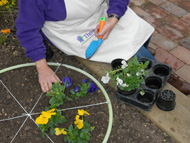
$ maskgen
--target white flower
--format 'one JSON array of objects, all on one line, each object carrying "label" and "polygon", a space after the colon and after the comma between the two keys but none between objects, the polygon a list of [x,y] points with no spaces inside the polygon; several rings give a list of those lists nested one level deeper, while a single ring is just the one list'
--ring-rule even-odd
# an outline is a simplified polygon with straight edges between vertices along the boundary
[{"label": "white flower", "polygon": [[140,93],[142,96],[146,93],[144,91],[140,91]]},{"label": "white flower", "polygon": [[141,72],[144,72],[144,69],[141,69]]},{"label": "white flower", "polygon": [[105,84],[107,84],[109,81],[110,80],[109,73],[107,73],[106,76],[102,76],[101,81]]},{"label": "white flower", "polygon": [[122,69],[125,69],[128,65],[126,61],[124,60],[121,61],[122,67],[121,65]]},{"label": "white flower", "polygon": [[138,72],[135,74],[138,76],[141,74]]},{"label": "white flower", "polygon": [[126,87],[127,86],[126,82],[125,84],[121,84],[122,87]]},{"label": "white flower", "polygon": [[127,76],[131,76],[131,74],[127,73]]},{"label": "white flower", "polygon": [[117,85],[122,85],[123,84],[123,80],[118,77],[117,77],[116,81],[117,79]]}]

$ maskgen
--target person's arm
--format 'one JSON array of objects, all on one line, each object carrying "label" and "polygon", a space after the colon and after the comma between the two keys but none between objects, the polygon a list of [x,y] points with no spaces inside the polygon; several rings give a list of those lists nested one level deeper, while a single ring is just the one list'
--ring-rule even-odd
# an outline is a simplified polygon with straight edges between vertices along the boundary
[{"label": "person's arm", "polygon": [[105,25],[100,33],[98,33],[99,26],[98,24],[95,30],[95,34],[98,38],[98,36],[103,36],[103,39],[107,39],[109,35],[109,34],[112,30],[119,20],[125,13],[126,12],[129,1],[130,0],[109,0],[109,7],[107,11],[108,18]]},{"label": "person's arm", "polygon": [[130,0],[109,0],[109,7],[107,11],[107,14],[108,16],[112,14],[116,14],[117,15],[121,18],[125,13],[127,9],[128,4]]},{"label": "person's arm", "polygon": [[40,30],[43,26],[45,21],[43,10],[38,6],[36,1],[34,0],[19,0],[19,12],[16,20],[17,36],[20,41],[21,45],[26,49],[25,56],[31,58],[33,62],[35,62],[38,73],[39,82],[41,86],[42,91],[45,92],[51,88],[52,82],[55,82],[60,81],[58,77],[55,74],[48,66],[45,58],[46,48],[43,42],[43,39],[41,33],[40,35]]},{"label": "person's arm", "polygon": [[47,64],[46,59],[42,59],[40,60],[35,62],[37,71],[38,71],[38,74],[39,82],[41,86],[42,91],[45,92],[47,92],[51,87],[53,82],[54,83],[58,81],[61,82],[60,80],[52,70]]},{"label": "person's arm", "polygon": [[42,35],[40,34],[40,30],[43,26],[45,22],[44,13],[43,15],[43,10],[39,8],[35,0],[19,0],[19,12],[15,23],[17,30],[17,36],[20,41],[21,45],[26,49],[25,54],[26,57],[30,57],[31,58],[33,62],[40,60],[46,57],[45,55],[46,49],[45,44],[44,46]]}]

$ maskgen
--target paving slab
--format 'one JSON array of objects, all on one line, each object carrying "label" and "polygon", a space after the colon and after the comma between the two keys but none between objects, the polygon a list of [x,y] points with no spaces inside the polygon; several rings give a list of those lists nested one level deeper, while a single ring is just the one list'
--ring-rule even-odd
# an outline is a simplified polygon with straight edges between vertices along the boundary
[{"label": "paving slab", "polygon": [[176,5],[173,3],[168,1],[164,1],[166,2],[161,3],[160,7],[172,14],[173,14],[178,17],[181,17],[187,13],[187,11],[177,5]]},{"label": "paving slab", "polygon": [[[176,74],[185,80],[189,83],[190,83],[190,71],[189,73],[190,69],[190,66],[186,65],[183,66],[183,67],[176,71]],[[190,104],[189,105],[190,107]]]},{"label": "paving slab", "polygon": [[171,54],[167,51],[161,48],[160,48],[156,50],[156,53],[155,58],[159,61],[166,64],[170,65],[172,67],[173,71],[175,71],[179,69],[183,66],[184,66],[184,63]]},{"label": "paving slab", "polygon": [[171,51],[169,52],[179,59],[189,65],[190,65],[190,50],[187,49],[181,46],[179,46],[177,47]]},{"label": "paving slab", "polygon": [[[170,111],[163,111],[159,109],[158,109],[156,105],[153,105],[152,110],[148,112],[142,110],[138,108],[138,110],[148,118],[156,125],[165,132],[177,142],[184,143],[189,143],[190,139],[190,129],[189,131],[190,123],[190,98],[189,98],[179,91],[174,87],[168,83],[166,83],[165,87],[162,89],[169,89],[173,91],[176,95],[176,106],[174,110]],[[110,64],[94,62],[76,57],[77,60],[82,63],[100,78],[105,74],[104,70],[105,71],[110,70],[111,68]],[[113,85],[109,84],[113,89],[115,92],[117,87],[113,87]]]}]

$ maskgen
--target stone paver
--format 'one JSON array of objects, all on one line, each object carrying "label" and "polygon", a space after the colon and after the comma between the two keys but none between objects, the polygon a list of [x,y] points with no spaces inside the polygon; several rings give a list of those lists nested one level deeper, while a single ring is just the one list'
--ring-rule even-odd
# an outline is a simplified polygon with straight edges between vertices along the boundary
[{"label": "stone paver", "polygon": [[150,14],[140,8],[135,6],[136,7],[132,7],[132,8],[138,16],[142,17],[144,19],[150,17]]},{"label": "stone paver", "polygon": [[137,6],[141,6],[146,2],[148,1],[145,0],[130,0],[130,2]]},{"label": "stone paver", "polygon": [[151,2],[157,5],[158,5],[165,1],[166,0],[148,0]]},{"label": "stone paver", "polygon": [[187,13],[187,11],[180,7],[171,2],[167,1],[166,1],[162,3],[161,3],[160,7],[172,14],[173,14],[178,17],[181,17]]},{"label": "stone paver", "polygon": [[186,0],[186,1],[179,2],[179,4],[178,5],[188,11],[190,11],[190,1]]},{"label": "stone paver", "polygon": [[172,67],[173,71],[175,71],[180,68],[185,64],[179,60],[174,56],[170,54],[170,53],[163,49],[160,48],[156,50],[156,53],[155,58],[159,61],[166,64],[170,65]]},{"label": "stone paver", "polygon": [[176,17],[177,16],[169,15],[165,17],[164,20],[166,23],[175,29],[179,30],[180,32],[186,35],[189,35],[190,33],[190,27],[189,23],[188,23],[185,21]]},{"label": "stone paver", "polygon": [[155,50],[159,48],[161,47],[159,47],[153,43],[151,41],[149,44],[149,47]]},{"label": "stone paver", "polygon": [[186,48],[190,50],[190,37],[186,37],[182,39],[179,43],[181,45]]},{"label": "stone paver", "polygon": [[190,12],[186,14],[182,17],[182,19],[190,24]]},{"label": "stone paver", "polygon": [[[189,65],[190,65],[190,50],[186,49],[186,48],[179,46],[177,48],[173,49],[170,53],[172,54],[179,59]],[[190,72],[189,75],[190,77]]]},{"label": "stone paver", "polygon": [[155,28],[157,29],[156,30],[160,33],[164,35],[172,40],[176,42],[178,42],[183,38],[184,38],[183,32],[182,34],[179,30],[177,30],[166,24],[160,24],[160,26]]},{"label": "stone paver", "polygon": [[185,80],[190,83],[190,66],[186,65],[184,66],[177,71],[176,74]]},{"label": "stone paver", "polygon": [[176,43],[164,36],[160,34],[154,34],[151,39],[151,42],[160,47],[161,48],[162,48],[168,51],[171,50],[177,46],[177,43]]},{"label": "stone paver", "polygon": [[177,4],[180,2],[184,1],[182,0],[169,0],[169,1],[174,3]]},{"label": "stone paver", "polygon": [[160,8],[159,6],[152,3],[148,3],[144,4],[142,8],[144,8],[142,9],[149,13],[156,18],[162,18],[168,15],[168,13]]}]

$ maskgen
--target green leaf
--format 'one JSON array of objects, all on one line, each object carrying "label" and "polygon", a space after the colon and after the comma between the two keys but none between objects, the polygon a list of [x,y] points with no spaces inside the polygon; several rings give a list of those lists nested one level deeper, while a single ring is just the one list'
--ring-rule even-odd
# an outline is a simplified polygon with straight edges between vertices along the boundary
[{"label": "green leaf", "polygon": [[55,128],[51,127],[53,128],[50,128],[50,132],[52,136],[53,135],[55,134]]},{"label": "green leaf", "polygon": [[69,101],[73,101],[73,99],[66,96],[66,99]]}]

